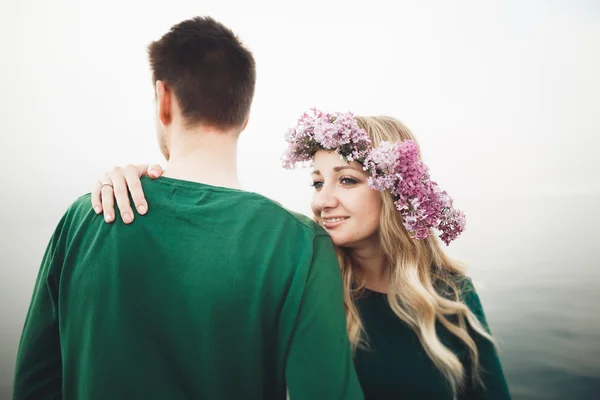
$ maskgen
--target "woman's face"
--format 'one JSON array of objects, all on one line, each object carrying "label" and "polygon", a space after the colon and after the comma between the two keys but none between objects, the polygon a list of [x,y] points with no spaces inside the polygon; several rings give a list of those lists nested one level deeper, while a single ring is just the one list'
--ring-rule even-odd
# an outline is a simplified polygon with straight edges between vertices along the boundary
[{"label": "woman's face", "polygon": [[314,169],[312,173],[313,184],[315,189],[311,203],[312,210],[318,221],[329,233],[335,245],[350,248],[362,247],[378,241],[379,220],[382,203],[381,194],[377,191],[369,188],[367,181],[369,175],[362,169],[362,165],[355,162],[349,163],[340,158],[339,154],[334,151],[320,150],[314,156]]}]

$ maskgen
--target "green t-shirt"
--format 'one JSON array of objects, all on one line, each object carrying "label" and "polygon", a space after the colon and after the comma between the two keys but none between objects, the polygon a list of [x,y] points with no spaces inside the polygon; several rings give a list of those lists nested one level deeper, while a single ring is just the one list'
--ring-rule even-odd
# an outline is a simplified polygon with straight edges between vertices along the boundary
[{"label": "green t-shirt", "polygon": [[287,386],[291,399],[362,399],[346,332],[341,275],[331,241],[326,232],[307,218],[290,212],[259,194],[164,178],[154,181],[143,178],[143,187],[151,212],[127,226],[120,222],[107,224],[91,210],[89,195],[81,197],[70,207],[58,225],[44,255],[18,351],[13,399],[155,399],[166,400],[189,399],[285,399]]},{"label": "green t-shirt", "polygon": [[[356,353],[355,364],[366,400],[419,399],[452,400],[453,396],[449,384],[427,355],[416,334],[409,325],[400,319],[390,308],[387,295],[365,289],[356,301],[360,316],[365,330],[368,347],[359,348]],[[469,327],[469,333],[478,347],[481,377],[486,389],[476,385],[470,384],[471,380],[467,378],[464,390],[458,394],[457,400],[511,400],[500,362],[494,345]],[[462,293],[462,301],[468,306],[485,328],[489,330],[481,303],[470,279],[466,278],[456,278]],[[471,375],[467,347],[439,322],[435,328],[440,340],[454,352],[463,363],[467,377]]]}]

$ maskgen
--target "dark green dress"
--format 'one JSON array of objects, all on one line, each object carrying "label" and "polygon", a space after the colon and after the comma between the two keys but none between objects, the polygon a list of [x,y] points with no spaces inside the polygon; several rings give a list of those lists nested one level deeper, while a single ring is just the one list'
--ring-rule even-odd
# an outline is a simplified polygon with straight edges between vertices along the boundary
[{"label": "dark green dress", "polygon": [[[356,301],[368,340],[369,349],[358,348],[355,358],[355,365],[366,399],[371,400],[396,399],[432,399],[437,400],[452,399],[452,392],[444,377],[437,369],[425,352],[417,336],[411,328],[394,314],[388,303],[387,295],[365,289]],[[480,355],[480,363],[485,389],[467,383],[464,390],[458,394],[458,399],[490,399],[499,400],[510,399],[510,395],[496,350],[489,341],[470,330],[471,335],[475,339]],[[463,300],[486,328],[488,327],[480,300],[470,280],[463,278]],[[464,363],[467,373],[470,374],[466,347],[439,323],[436,329],[442,342],[454,351]]]}]

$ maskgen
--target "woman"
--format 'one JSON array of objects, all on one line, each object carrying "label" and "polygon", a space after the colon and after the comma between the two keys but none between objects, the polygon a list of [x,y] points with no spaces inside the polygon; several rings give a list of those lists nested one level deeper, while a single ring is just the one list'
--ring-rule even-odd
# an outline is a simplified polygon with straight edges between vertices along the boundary
[{"label": "woman", "polygon": [[[388,117],[355,117],[350,114],[326,114],[313,109],[312,114],[303,114],[297,127],[288,133],[289,148],[284,157],[284,167],[291,168],[311,160],[314,192],[311,204],[315,219],[327,230],[336,246],[344,279],[348,334],[355,351],[355,365],[366,399],[509,399],[510,395],[480,301],[471,282],[457,263],[446,256],[433,232],[441,231],[440,239],[448,244],[460,234],[464,227],[464,214],[453,208],[451,199],[429,177],[427,168],[420,159],[418,147],[411,132],[399,121]],[[119,207],[128,206],[127,185],[138,208],[144,201],[139,178],[147,168],[133,167],[113,169],[109,176],[115,186]],[[113,200],[110,186],[104,186],[104,194],[97,188],[93,191],[92,202],[97,212],[101,212],[100,200],[108,204]],[[158,177],[163,172],[157,165],[146,170],[155,170],[152,177]]]}]

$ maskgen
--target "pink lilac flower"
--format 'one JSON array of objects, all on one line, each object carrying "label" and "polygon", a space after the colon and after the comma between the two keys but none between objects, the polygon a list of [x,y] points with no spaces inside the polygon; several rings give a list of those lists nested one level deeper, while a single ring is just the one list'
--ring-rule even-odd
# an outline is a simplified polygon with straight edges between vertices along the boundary
[{"label": "pink lilac flower", "polygon": [[316,152],[323,149],[336,151],[348,162],[356,161],[362,163],[369,153],[371,142],[367,133],[358,124],[352,113],[324,113],[316,109],[311,109],[312,113],[304,113],[300,118],[296,127],[287,132],[286,139],[289,146],[283,157],[283,168],[291,169],[303,162],[311,160]]},{"label": "pink lilac flower", "polygon": [[371,148],[371,142],[367,132],[360,128],[352,113],[324,113],[312,108],[310,113],[304,113],[300,118],[296,127],[289,130],[285,137],[289,146],[283,157],[283,167],[290,169],[312,160],[318,150],[336,150],[344,160],[350,162],[355,161],[363,164],[364,170],[370,173],[368,183],[371,188],[380,191],[389,190],[395,198],[395,205],[401,214],[405,228],[409,231],[414,239],[421,240],[431,236],[434,229],[441,232],[440,237],[447,245],[464,231],[466,223],[465,215],[453,207],[452,199],[439,188],[438,184],[430,179],[428,167],[419,159],[419,148],[415,141],[407,140],[395,143],[383,142],[376,148]]},{"label": "pink lilac flower", "polygon": [[402,215],[405,228],[409,231],[414,239],[421,240],[432,235],[432,230],[436,229],[441,232],[440,238],[448,245],[452,240],[456,239],[465,228],[466,221],[463,213],[453,208],[452,201],[445,191],[441,190],[436,182],[430,179],[428,168],[420,159],[418,145],[412,139],[392,144],[384,141],[376,148],[371,151],[364,164],[367,170],[371,171],[371,176],[368,181],[370,187],[378,191],[389,190],[396,197],[395,206]]}]

